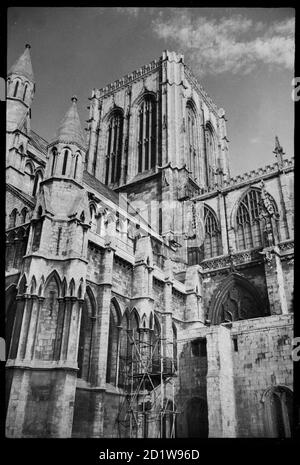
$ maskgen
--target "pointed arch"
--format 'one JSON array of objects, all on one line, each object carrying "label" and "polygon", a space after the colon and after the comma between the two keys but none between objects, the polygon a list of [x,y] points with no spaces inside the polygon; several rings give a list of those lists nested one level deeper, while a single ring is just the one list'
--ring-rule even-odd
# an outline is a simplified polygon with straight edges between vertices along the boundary
[{"label": "pointed arch", "polygon": [[[265,221],[262,215],[263,208],[262,205],[262,191],[259,187],[250,186],[242,195],[236,203],[231,216],[232,224],[236,233],[236,241],[237,249],[242,250],[264,246],[265,240]],[[273,197],[268,192],[267,194],[268,198],[271,203],[275,213],[275,223],[272,224],[273,234],[274,237],[278,237],[278,226],[276,220],[279,218],[277,205]]]},{"label": "pointed arch", "polygon": [[25,173],[29,175],[30,176],[32,176],[34,172],[34,165],[31,160],[27,160],[25,166],[25,170],[24,168]]},{"label": "pointed arch", "polygon": [[79,171],[81,164],[82,157],[80,152],[78,151],[75,156],[74,174],[74,179],[77,179],[79,172]]},{"label": "pointed arch", "polygon": [[19,283],[17,287],[18,291],[18,295],[22,295],[26,293],[28,285],[27,282],[27,278],[25,274],[23,274],[19,281]]},{"label": "pointed arch", "polygon": [[177,339],[177,329],[175,324],[173,320],[172,325],[173,345],[173,366],[176,371],[178,367],[178,358]]},{"label": "pointed arch", "polygon": [[157,155],[156,151],[157,133],[157,111],[156,98],[155,94],[149,92],[145,92],[138,101],[138,141],[137,145],[138,159],[138,173],[148,170],[155,167]]},{"label": "pointed arch", "polygon": [[130,365],[131,346],[129,336],[130,318],[130,314],[128,309],[126,308],[121,321],[121,325],[119,337],[119,361],[118,365],[119,369],[118,378],[118,386],[124,389],[126,382],[129,371]]},{"label": "pointed arch", "polygon": [[206,173],[207,183],[208,187],[213,187],[215,183],[215,170],[217,167],[217,149],[218,145],[217,141],[218,141],[216,132],[213,125],[211,121],[207,121],[205,127],[205,135],[206,157]]},{"label": "pointed arch", "polygon": [[33,275],[31,280],[30,287],[30,294],[35,294],[36,292],[37,285],[35,276]]},{"label": "pointed arch", "polygon": [[52,157],[51,163],[51,167],[50,176],[53,176],[55,173],[57,161],[58,153],[56,146],[51,149],[51,159]]},{"label": "pointed arch", "polygon": [[[37,342],[35,346],[35,357],[40,360],[49,361],[59,359],[59,351],[62,334],[62,327],[63,323],[62,320],[63,312],[59,310],[59,300],[62,294],[62,285],[61,280],[56,270],[53,270],[48,276],[45,283],[44,294],[44,298],[40,309],[38,330],[37,331]],[[50,317],[51,324],[49,324],[49,319]]]},{"label": "pointed arch", "polygon": [[39,168],[35,171],[35,175],[33,187],[32,196],[35,197],[38,192],[40,183],[43,179],[43,173],[42,169]]},{"label": "pointed arch", "polygon": [[17,219],[18,213],[19,215],[17,208],[14,208],[10,214],[9,219],[9,226],[7,227],[12,228],[16,227]]},{"label": "pointed arch", "polygon": [[18,293],[16,284],[12,284],[5,290],[5,330],[6,352],[6,359],[11,358],[15,358],[18,344],[20,327],[21,323],[20,312],[17,312],[17,302],[16,298]]},{"label": "pointed arch", "polygon": [[62,174],[62,175],[66,175],[67,171],[68,160],[70,152],[71,151],[67,148],[64,149],[63,157]]},{"label": "pointed arch", "polygon": [[13,97],[17,97],[19,85],[20,85],[20,82],[17,78],[15,81],[15,85],[14,90]]},{"label": "pointed arch", "polygon": [[67,283],[66,278],[65,276],[62,282],[62,297],[66,297],[67,293]]},{"label": "pointed arch", "polygon": [[208,313],[208,320],[213,324],[219,324],[228,321],[261,317],[266,315],[266,309],[258,291],[252,283],[238,273],[233,273],[226,278],[219,286],[216,290],[213,296]]},{"label": "pointed arch", "polygon": [[77,360],[78,362],[78,377],[87,381],[88,382],[92,382],[92,356],[94,340],[94,326],[96,311],[96,303],[94,295],[92,289],[87,285],[82,309],[79,339]]},{"label": "pointed arch", "polygon": [[28,83],[25,83],[23,95],[22,100],[25,101],[27,91],[28,87]]},{"label": "pointed arch", "polygon": [[69,294],[72,298],[75,294],[75,283],[74,278],[72,278],[69,285]]},{"label": "pointed arch", "polygon": [[38,291],[38,296],[40,297],[44,295],[44,289],[45,281],[44,276],[43,274],[40,280],[40,283]]},{"label": "pointed arch", "polygon": [[82,299],[83,297],[83,285],[84,287],[83,281],[83,277],[82,279],[81,277],[80,282],[78,289],[77,295],[78,299]]},{"label": "pointed arch", "polygon": [[121,174],[122,156],[123,148],[123,135],[124,117],[124,113],[122,109],[116,106],[107,116],[107,142],[106,151],[105,174],[105,184],[115,184],[120,182]]},{"label": "pointed arch", "polygon": [[193,179],[197,178],[198,174],[199,148],[198,132],[197,111],[195,103],[192,99],[188,99],[186,106],[186,132],[188,156],[187,160],[188,168]]},{"label": "pointed arch", "polygon": [[106,382],[116,385],[117,381],[118,365],[118,358],[119,336],[119,328],[121,321],[121,312],[119,304],[116,298],[114,296],[111,300],[110,307],[109,332],[108,344],[107,361]]},{"label": "pointed arch", "polygon": [[23,207],[23,208],[20,213],[21,220],[21,224],[27,223],[25,222],[29,219],[28,218],[29,209],[28,211],[27,207]]},{"label": "pointed arch", "polygon": [[204,207],[204,225],[205,229],[204,250],[204,259],[211,258],[222,254],[221,228],[216,214],[212,208],[205,204]]},{"label": "pointed arch", "polygon": [[153,312],[150,313],[149,322],[149,328],[152,329],[153,329],[153,320],[154,322],[153,316]]},{"label": "pointed arch", "polygon": [[61,279],[57,271],[58,270],[53,270],[48,276],[46,280],[44,288],[45,288],[45,292],[48,287],[50,282],[53,281],[56,283],[58,292],[58,297],[61,297],[62,295],[62,290],[61,292],[62,286]]}]

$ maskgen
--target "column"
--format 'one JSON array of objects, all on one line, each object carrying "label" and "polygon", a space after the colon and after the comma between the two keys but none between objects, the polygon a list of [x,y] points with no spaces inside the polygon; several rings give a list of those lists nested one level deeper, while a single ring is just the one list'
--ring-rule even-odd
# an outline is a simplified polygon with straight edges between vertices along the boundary
[{"label": "column", "polygon": [[207,334],[207,361],[208,365],[207,380],[207,395],[209,428],[209,437],[216,437],[220,438],[236,437],[237,433],[237,427],[235,399],[233,368],[231,331],[223,326],[211,326]]},{"label": "column", "polygon": [[271,314],[288,314],[288,308],[284,285],[284,280],[283,273],[280,256],[280,252],[277,246],[272,247],[263,248],[264,259],[265,265],[265,272],[267,288]]}]

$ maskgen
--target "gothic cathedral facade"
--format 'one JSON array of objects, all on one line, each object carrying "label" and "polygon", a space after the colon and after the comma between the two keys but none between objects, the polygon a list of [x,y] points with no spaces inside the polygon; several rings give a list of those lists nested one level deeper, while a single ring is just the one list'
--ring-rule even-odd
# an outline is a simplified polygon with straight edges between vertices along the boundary
[{"label": "gothic cathedral facade", "polygon": [[165,51],[160,58],[103,88],[91,91],[87,132],[82,131],[75,96],[52,141],[48,142],[31,129],[31,106],[36,91],[29,46],[7,74],[6,227],[6,435],[11,438],[24,437],[290,437],[291,430],[293,386],[292,359],[293,313],[293,158],[287,158],[276,137],[273,164],[235,177],[230,175],[225,111],[215,105],[186,65],[181,54]]}]

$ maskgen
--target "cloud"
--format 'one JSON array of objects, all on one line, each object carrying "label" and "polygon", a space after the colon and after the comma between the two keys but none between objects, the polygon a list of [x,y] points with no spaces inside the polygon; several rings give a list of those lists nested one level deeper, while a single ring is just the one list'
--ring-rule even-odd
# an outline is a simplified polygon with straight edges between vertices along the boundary
[{"label": "cloud", "polygon": [[136,17],[139,15],[140,9],[139,7],[117,7],[115,8],[116,12],[123,14],[126,14],[130,16]]},{"label": "cloud", "polygon": [[189,61],[193,63],[193,67],[200,75],[209,74],[219,74],[227,72],[234,74],[241,73],[248,74],[260,63],[264,63],[270,66],[276,66],[288,69],[293,69],[294,63],[294,32],[295,24],[292,18],[267,24],[261,21],[255,21],[239,14],[235,14],[229,17],[209,18],[205,16],[193,17],[189,12],[176,10],[168,19],[164,14],[152,20],[152,28],[159,39],[163,39],[171,45],[188,54]]}]

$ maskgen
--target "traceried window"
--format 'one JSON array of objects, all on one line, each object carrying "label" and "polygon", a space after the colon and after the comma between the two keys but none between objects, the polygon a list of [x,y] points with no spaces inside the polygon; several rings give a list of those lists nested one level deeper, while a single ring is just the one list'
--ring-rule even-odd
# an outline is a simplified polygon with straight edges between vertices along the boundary
[{"label": "traceried window", "polygon": [[139,124],[138,125],[139,130],[138,135],[138,171],[139,173],[150,169],[151,168],[155,167],[156,161],[156,102],[154,96],[147,95],[143,100],[139,108],[138,115]]},{"label": "traceried window", "polygon": [[117,366],[118,354],[119,336],[119,332],[118,328],[120,319],[118,310],[115,304],[112,301],[110,308],[109,336],[108,343],[107,364],[106,383],[116,384],[117,376]]},{"label": "traceried window", "polygon": [[106,155],[106,165],[105,184],[113,183],[117,183],[120,181],[121,175],[122,149],[123,147],[123,116],[121,111],[115,111],[112,115],[109,121],[108,128],[107,150]]},{"label": "traceried window", "polygon": [[[246,249],[263,246],[263,233],[264,221],[261,215],[261,192],[256,189],[251,189],[242,199],[238,208],[237,215],[237,249]],[[272,202],[275,212],[277,212],[277,208],[274,202]]]},{"label": "traceried window", "polygon": [[215,181],[216,158],[216,144],[215,139],[212,128],[208,124],[205,131],[206,153],[206,157],[207,179],[207,185],[209,186],[213,186]]},{"label": "traceried window", "polygon": [[204,259],[213,257],[221,254],[221,234],[217,219],[213,211],[205,206],[204,209],[205,232],[204,249]]},{"label": "traceried window", "polygon": [[197,135],[196,116],[194,110],[189,102],[187,105],[187,131],[188,153],[188,168],[191,173],[193,178],[196,176],[197,170],[197,156],[198,150]]}]

